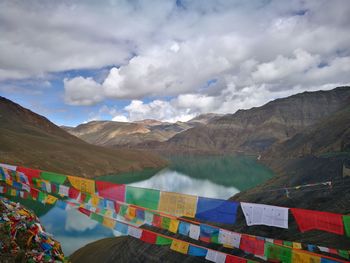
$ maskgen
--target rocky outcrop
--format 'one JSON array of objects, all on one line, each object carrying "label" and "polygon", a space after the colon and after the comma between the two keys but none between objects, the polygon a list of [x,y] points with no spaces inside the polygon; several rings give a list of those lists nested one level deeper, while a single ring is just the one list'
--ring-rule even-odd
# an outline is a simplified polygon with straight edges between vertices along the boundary
[{"label": "rocky outcrop", "polygon": [[49,121],[48,119],[20,106],[5,98],[0,97],[0,161],[4,163],[8,163],[47,170],[67,174],[71,174],[91,177],[108,174],[136,170],[140,170],[144,168],[155,168],[165,166],[168,162],[153,154],[135,150],[119,149],[109,149],[89,144],[70,134]]}]

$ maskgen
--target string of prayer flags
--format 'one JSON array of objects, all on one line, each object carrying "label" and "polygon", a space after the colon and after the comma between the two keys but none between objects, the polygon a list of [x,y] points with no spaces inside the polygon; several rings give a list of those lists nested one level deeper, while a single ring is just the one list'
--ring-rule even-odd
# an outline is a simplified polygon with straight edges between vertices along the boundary
[{"label": "string of prayer flags", "polygon": [[190,244],[189,247],[188,254],[191,256],[205,257],[207,253],[208,250],[204,248],[200,247],[194,246]]},{"label": "string of prayer flags", "polygon": [[159,190],[140,188],[130,186],[126,186],[126,195],[125,202],[131,204],[146,208],[153,210],[158,210],[160,196],[160,192]]},{"label": "string of prayer flags", "polygon": [[291,211],[296,221],[301,232],[303,232],[315,229],[342,235],[344,234],[344,227],[343,222],[342,215],[333,213],[316,211],[295,208],[291,208]]},{"label": "string of prayer flags", "polygon": [[122,202],[126,201],[125,200],[125,196],[126,186],[122,184],[116,184],[108,182],[100,181],[95,181],[96,185],[97,191],[100,196],[108,199],[115,200]]},{"label": "string of prayer flags", "polygon": [[95,194],[95,181],[93,180],[83,178],[79,177],[72,176],[68,176],[68,179],[72,186],[76,189],[82,192],[86,192],[91,194]]},{"label": "string of prayer flags", "polygon": [[345,230],[346,235],[349,237],[350,237],[350,216],[348,215],[343,215],[343,222]]},{"label": "string of prayer flags", "polygon": [[247,203],[241,202],[241,206],[246,220],[246,224],[249,226],[254,225],[263,225],[279,227],[288,229],[288,208],[279,207],[275,206]]},{"label": "string of prayer flags", "polygon": [[240,203],[236,202],[223,200],[203,197],[198,197],[197,209],[196,213],[195,218],[213,222],[230,224],[234,224],[236,220],[237,209]]},{"label": "string of prayer flags", "polygon": [[167,192],[161,191],[160,196],[159,206],[158,210],[172,215],[181,216],[185,216],[193,218],[195,216],[196,212],[197,201],[197,197],[189,195],[170,192]]},{"label": "string of prayer flags", "polygon": [[189,243],[182,241],[174,239],[173,239],[171,244],[170,249],[183,254],[187,254],[189,246]]}]

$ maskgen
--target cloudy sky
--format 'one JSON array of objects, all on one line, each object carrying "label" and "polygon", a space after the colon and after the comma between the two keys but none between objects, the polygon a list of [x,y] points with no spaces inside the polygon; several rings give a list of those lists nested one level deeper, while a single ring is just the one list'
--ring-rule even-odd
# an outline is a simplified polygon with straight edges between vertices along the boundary
[{"label": "cloudy sky", "polygon": [[232,113],[238,110],[262,105],[268,101],[307,90],[329,89],[350,83],[350,0],[312,0],[306,1],[274,0],[227,0],[219,1],[188,0],[73,1],[0,0],[0,95],[7,97],[61,125],[76,125],[83,122],[100,119],[123,121],[150,118],[168,121],[185,121],[201,113]]}]

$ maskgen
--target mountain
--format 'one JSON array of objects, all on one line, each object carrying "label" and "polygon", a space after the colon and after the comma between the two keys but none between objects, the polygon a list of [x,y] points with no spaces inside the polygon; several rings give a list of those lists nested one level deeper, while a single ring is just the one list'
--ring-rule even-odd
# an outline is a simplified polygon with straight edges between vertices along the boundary
[{"label": "mountain", "polygon": [[348,105],[350,96],[350,87],[339,87],[329,91],[305,92],[281,99],[277,99],[262,106],[246,110],[240,110],[233,114],[228,114],[210,121],[205,125],[194,127],[178,134],[171,138],[166,142],[147,146],[152,147],[158,150],[176,153],[181,152],[204,152],[223,153],[232,152],[259,153],[268,149],[275,144],[291,138],[299,132],[325,118]]},{"label": "mountain", "polygon": [[3,97],[0,97],[0,162],[21,165],[68,174],[73,174],[88,177],[133,170],[137,170],[149,167],[155,168],[164,166],[167,163],[158,156],[146,152],[121,149],[109,149],[89,144],[68,133],[54,124],[44,117],[37,114]]},{"label": "mountain", "polygon": [[74,128],[70,127],[64,127],[64,129],[73,135],[89,143],[104,146],[128,146],[126,147],[134,146],[141,143],[154,142],[162,142],[167,140],[176,134],[194,126],[183,122],[169,123],[152,120],[142,120],[144,121],[130,122],[100,121],[94,121],[84,124],[82,124]]},{"label": "mountain", "polygon": [[318,155],[329,152],[350,152],[350,99],[348,100],[348,106],[338,111],[299,133],[295,135],[290,139],[278,144],[265,154],[263,158],[278,159],[292,158],[309,155]]}]

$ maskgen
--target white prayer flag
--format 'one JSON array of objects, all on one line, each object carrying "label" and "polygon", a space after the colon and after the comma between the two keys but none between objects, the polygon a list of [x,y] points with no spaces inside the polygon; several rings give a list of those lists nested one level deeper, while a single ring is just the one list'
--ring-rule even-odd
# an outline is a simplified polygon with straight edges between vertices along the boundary
[{"label": "white prayer flag", "polygon": [[214,250],[208,249],[205,259],[206,259],[213,262],[218,263],[225,263],[226,259],[226,254],[221,253]]},{"label": "white prayer flag", "polygon": [[69,187],[62,185],[60,185],[59,188],[59,194],[63,196],[68,196],[69,194]]},{"label": "white prayer flag", "polygon": [[247,203],[241,202],[241,206],[248,226],[255,225],[262,225],[273,226],[283,228],[288,228],[288,208],[286,208],[275,206],[257,204]]},{"label": "white prayer flag", "polygon": [[191,224],[190,227],[189,237],[193,239],[194,239],[198,240],[200,235],[200,227],[197,225]]},{"label": "white prayer flag", "polygon": [[18,166],[11,165],[0,163],[0,166],[9,170],[16,171],[17,167]]},{"label": "white prayer flag", "polygon": [[141,235],[142,235],[142,231],[141,229],[130,226],[128,228],[128,235],[134,237],[138,239],[140,239]]},{"label": "white prayer flag", "polygon": [[218,240],[220,244],[224,244],[237,248],[239,248],[240,244],[241,234],[226,230],[220,229]]}]

